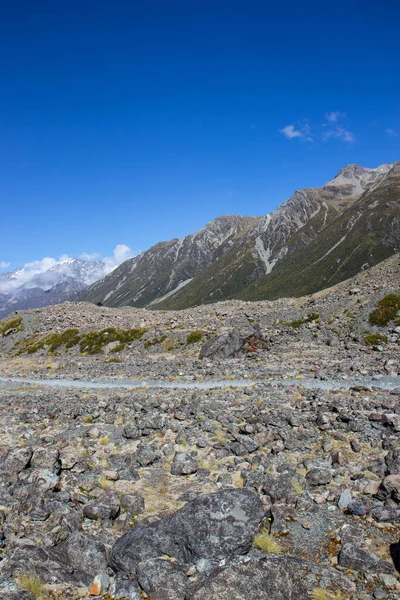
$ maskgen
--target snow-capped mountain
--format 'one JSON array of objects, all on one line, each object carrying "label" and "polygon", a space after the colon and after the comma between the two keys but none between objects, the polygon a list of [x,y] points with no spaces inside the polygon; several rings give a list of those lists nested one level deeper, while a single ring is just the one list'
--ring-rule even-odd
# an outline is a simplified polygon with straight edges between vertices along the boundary
[{"label": "snow-capped mountain", "polygon": [[0,275],[0,319],[13,310],[39,307],[62,302],[72,294],[82,290],[102,277],[110,270],[102,260],[87,261],[73,258],[69,258],[43,271],[38,273],[36,268],[29,267],[17,269]]}]

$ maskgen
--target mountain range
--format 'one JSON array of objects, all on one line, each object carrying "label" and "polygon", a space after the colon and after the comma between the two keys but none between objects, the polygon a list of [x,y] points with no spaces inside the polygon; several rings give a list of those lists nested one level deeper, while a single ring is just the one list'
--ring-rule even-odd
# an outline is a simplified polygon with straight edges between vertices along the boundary
[{"label": "mountain range", "polygon": [[0,319],[15,310],[35,308],[63,302],[73,294],[84,289],[89,285],[103,276],[105,271],[104,261],[87,261],[73,258],[69,258],[41,272],[28,268],[23,268],[0,274]]},{"label": "mountain range", "polygon": [[127,305],[157,309],[181,309],[196,305],[228,299],[258,300],[310,294],[344,280],[392,255],[400,249],[400,161],[371,169],[349,164],[323,187],[298,190],[273,212],[261,217],[222,216],[211,222],[202,229],[184,238],[159,243],[137,256],[126,261],[108,275],[77,294],[76,299],[99,303],[112,307]]},{"label": "mountain range", "polygon": [[400,249],[400,161],[371,169],[352,164],[347,166],[321,188],[310,188],[298,190],[274,211],[262,217],[227,215],[216,218],[198,231],[183,238],[162,242],[121,264],[104,277],[104,273],[110,271],[101,260],[69,259],[35,275],[23,268],[0,275],[0,319],[15,310],[39,307],[71,300],[99,303],[112,307],[127,305],[157,309],[181,309],[196,305],[229,299],[258,300],[310,294],[344,280],[392,255]]}]

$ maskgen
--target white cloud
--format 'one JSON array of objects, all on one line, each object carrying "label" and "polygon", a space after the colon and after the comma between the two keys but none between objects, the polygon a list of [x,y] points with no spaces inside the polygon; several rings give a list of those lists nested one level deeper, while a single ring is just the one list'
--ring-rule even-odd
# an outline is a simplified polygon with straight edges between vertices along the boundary
[{"label": "white cloud", "polygon": [[[303,141],[310,142],[326,141],[330,139],[337,139],[347,143],[351,143],[355,141],[355,135],[339,121],[347,116],[345,112],[333,111],[325,114],[325,119],[318,123],[310,124],[307,118],[295,124],[290,124],[279,130],[286,138],[290,140],[295,138],[299,138]],[[387,130],[387,134],[395,130]]]},{"label": "white cloud", "polygon": [[288,125],[279,130],[287,139],[299,138],[303,137],[303,133],[299,130],[295,129],[294,125]]},{"label": "white cloud", "polygon": [[4,261],[0,261],[0,269],[5,269],[9,267],[11,263]]},{"label": "white cloud", "polygon": [[96,260],[101,256],[99,253],[95,252],[89,254],[85,252],[78,256],[82,260],[88,261],[92,261]]},{"label": "white cloud", "polygon": [[338,111],[333,111],[331,112],[326,114],[325,116],[328,122],[336,122],[340,119],[346,116],[346,113],[342,113]]},{"label": "white cloud", "polygon": [[399,134],[393,129],[391,128],[387,128],[386,130],[386,134],[391,137],[398,137]]},{"label": "white cloud", "polygon": [[32,275],[41,273],[46,271],[51,268],[69,259],[66,255],[62,255],[58,260],[54,258],[48,257],[43,258],[43,259],[30,262],[24,264],[24,269]]},{"label": "white cloud", "polygon": [[114,249],[112,257],[104,257],[103,262],[107,271],[105,274],[109,273],[123,262],[124,262],[138,254],[134,253],[131,248],[124,244],[118,244]]},{"label": "white cloud", "polygon": [[353,133],[347,130],[341,126],[337,126],[336,128],[324,132],[323,136],[323,140],[326,141],[330,139],[330,138],[334,138],[339,139],[347,143],[351,143],[355,141],[355,137]]}]

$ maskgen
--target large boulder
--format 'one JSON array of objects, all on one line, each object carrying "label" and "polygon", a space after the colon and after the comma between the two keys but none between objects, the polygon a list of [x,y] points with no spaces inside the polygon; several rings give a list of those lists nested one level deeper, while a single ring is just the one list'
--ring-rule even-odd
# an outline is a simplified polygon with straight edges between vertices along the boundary
[{"label": "large boulder", "polygon": [[288,560],[283,557],[277,559],[250,561],[243,564],[232,564],[209,579],[193,596],[193,600],[242,600],[246,598],[253,598],[259,600],[308,600],[309,596],[294,565]]},{"label": "large boulder", "polygon": [[307,487],[307,483],[306,479],[295,471],[289,469],[288,471],[278,476],[268,475],[265,478],[262,487],[263,492],[270,497],[272,503],[295,501],[303,492]]},{"label": "large boulder", "polygon": [[345,543],[339,555],[339,564],[341,566],[355,570],[371,573],[392,573],[394,570],[392,565],[377,555],[355,545],[350,543]]},{"label": "large boulder", "polygon": [[63,583],[69,583],[80,586],[85,586],[91,583],[93,576],[84,571],[80,568],[74,569],[66,560],[64,564],[60,562],[54,551],[32,546],[25,545],[19,546],[13,550],[1,564],[1,572],[2,576],[16,578],[27,573],[38,578],[42,582],[48,584]]},{"label": "large boulder", "polygon": [[264,516],[264,510],[261,500],[251,491],[244,489],[230,489],[208,495],[203,495],[189,502],[181,509],[171,516],[154,523],[145,523],[128,532],[115,543],[111,552],[111,565],[115,570],[135,575],[139,563],[164,555],[171,557],[182,563],[190,563],[202,558],[228,558],[234,555],[246,553],[250,549],[253,539]]},{"label": "large boulder", "polygon": [[33,452],[30,447],[23,447],[21,448],[11,448],[7,450],[1,455],[0,460],[0,472],[9,475],[18,474],[22,471],[29,466],[30,462]]},{"label": "large boulder", "polygon": [[236,330],[219,335],[205,342],[201,349],[200,354],[200,359],[209,358],[231,358],[237,356],[242,353],[249,353],[265,347],[267,345],[261,333],[260,329],[257,325],[253,327],[249,326],[238,331]]},{"label": "large boulder", "polygon": [[151,559],[138,564],[137,575],[140,586],[151,598],[162,597],[163,600],[185,600],[188,584],[188,579],[183,568],[178,564],[167,560],[157,559]]},{"label": "large boulder", "polygon": [[73,533],[63,542],[56,547],[56,555],[62,563],[69,565],[76,570],[81,570],[88,574],[92,578],[99,573],[107,570],[107,559],[105,546],[94,538],[79,531]]}]

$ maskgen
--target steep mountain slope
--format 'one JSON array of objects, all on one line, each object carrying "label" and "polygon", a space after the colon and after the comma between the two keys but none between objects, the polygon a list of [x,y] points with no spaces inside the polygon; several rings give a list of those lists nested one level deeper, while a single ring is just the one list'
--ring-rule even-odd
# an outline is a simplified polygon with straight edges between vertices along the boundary
[{"label": "steep mountain slope", "polygon": [[182,239],[175,239],[169,242],[161,242],[140,255],[125,262],[112,273],[92,286],[77,298],[95,302],[101,302],[108,306],[130,305],[143,307],[162,299],[166,300],[173,293],[187,285],[207,267],[235,247],[246,234],[260,219],[256,217],[244,217],[228,215],[216,219],[197,232]]},{"label": "steep mountain slope", "polygon": [[100,302],[108,306],[128,305],[161,309],[180,309],[199,304],[234,298],[252,300],[305,295],[332,285],[353,275],[367,266],[371,266],[398,251],[400,244],[400,162],[371,169],[362,168],[358,165],[348,165],[322,188],[298,190],[276,210],[262,218],[220,217],[198,232],[183,239],[158,244],[139,256],[124,263],[109,275],[78,295],[78,299]]},{"label": "steep mountain slope", "polygon": [[[202,273],[200,277],[184,290],[175,295],[173,303],[163,304],[162,308],[182,308],[196,303],[196,299],[200,294],[202,303],[224,298],[239,298],[248,300],[271,299],[286,296],[299,296],[311,293],[332,285],[354,275],[364,267],[372,266],[396,252],[400,246],[400,163],[386,165],[375,170],[365,170],[354,164],[342,170],[333,180],[320,189],[301,190],[275,211],[263,219],[259,226],[260,233],[255,237],[254,231],[249,233],[247,250],[251,249],[253,257],[256,251],[265,268],[265,272],[246,285],[234,273],[237,264],[252,268],[249,254],[233,257],[225,256],[223,263],[217,263]],[[236,289],[232,292],[231,278],[236,282]]]}]

